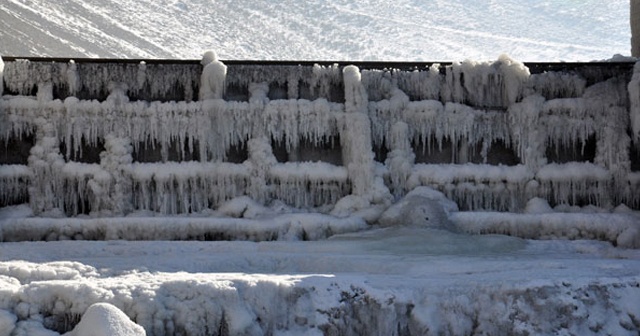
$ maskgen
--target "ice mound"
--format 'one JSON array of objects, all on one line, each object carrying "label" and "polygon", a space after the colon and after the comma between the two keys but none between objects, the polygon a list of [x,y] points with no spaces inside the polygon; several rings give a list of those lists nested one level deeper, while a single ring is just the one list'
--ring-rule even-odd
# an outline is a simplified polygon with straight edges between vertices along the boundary
[{"label": "ice mound", "polygon": [[107,303],[96,303],[89,307],[83,316],[79,324],[71,331],[63,335],[66,336],[146,336],[145,329],[131,321],[128,316],[116,307]]},{"label": "ice mound", "polygon": [[553,213],[554,211],[546,200],[538,197],[534,198],[533,198],[527,202],[527,204],[525,208],[525,213],[532,214],[536,214]]},{"label": "ice mound", "polygon": [[17,317],[13,314],[5,310],[0,310],[0,336],[9,336],[15,328],[16,320],[17,322]]},{"label": "ice mound", "polygon": [[458,211],[458,207],[456,203],[450,200],[442,193],[428,187],[418,187],[410,192],[395,204],[385,211],[379,218],[378,223],[382,226],[393,226],[397,225],[412,226],[437,229],[443,229],[451,231],[457,231],[454,223],[449,220],[449,213]]}]

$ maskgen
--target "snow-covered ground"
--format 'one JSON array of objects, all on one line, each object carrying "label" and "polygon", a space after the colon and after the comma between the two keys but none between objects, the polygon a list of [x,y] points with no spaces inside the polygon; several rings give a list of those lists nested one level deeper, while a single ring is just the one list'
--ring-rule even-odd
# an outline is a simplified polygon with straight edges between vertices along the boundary
[{"label": "snow-covered ground", "polygon": [[[426,220],[437,218],[436,228],[424,226],[424,213],[388,212],[389,227],[371,226],[356,214],[341,219],[284,207],[276,209],[243,207],[247,200],[234,200],[215,213],[153,217],[153,213],[133,213],[126,217],[95,218],[35,217],[27,206],[0,208],[0,335],[138,335],[142,332],[128,318],[144,328],[147,335],[337,335],[540,334],[585,335],[590,334],[637,335],[640,329],[640,250],[619,247],[640,245],[640,215],[623,206],[613,209],[584,208],[552,209],[543,201],[533,199],[522,214],[479,212],[429,212]],[[97,0],[75,1],[7,0],[0,2],[0,54],[73,57],[199,58],[204,49],[215,48],[223,59],[457,60],[467,58],[486,60],[504,52],[525,61],[596,60],[629,53],[628,1],[439,1],[263,1]]]},{"label": "snow-covered ground", "polygon": [[[299,212],[274,214],[274,210],[251,204],[243,212],[252,214],[256,219],[193,216],[151,217],[149,213],[119,218],[35,218],[28,205],[0,208],[3,220],[0,235],[6,240],[0,246],[0,324],[13,335],[59,335],[76,328],[67,335],[142,335],[130,319],[145,328],[147,335],[383,335],[492,334],[635,335],[640,329],[640,250],[615,247],[609,242],[576,239],[582,234],[596,240],[624,232],[637,241],[640,235],[640,215],[626,210],[614,215],[558,213],[539,200],[531,203],[524,214],[455,212],[455,206],[437,194],[443,209],[401,201],[382,215],[381,224],[390,226],[370,226],[356,216],[340,219],[327,215]],[[494,231],[555,240],[529,240],[511,236],[487,234]],[[220,206],[227,211],[246,201],[238,198]],[[428,189],[419,189],[418,195],[433,195]],[[485,232],[474,236],[465,232]]]},{"label": "snow-covered ground", "polygon": [[329,240],[253,242],[243,241],[73,241],[6,243],[0,244],[0,275],[1,305],[19,319],[14,334],[35,336],[34,329],[47,336],[42,325],[60,332],[68,331],[91,304],[101,302],[113,304],[146,329],[149,335],[184,334],[188,335],[339,334],[398,335],[459,334],[554,334],[577,335],[596,334],[635,335],[640,327],[640,251],[620,249],[603,242],[551,240],[533,241],[498,235],[469,235],[418,227],[391,227],[332,236]]},{"label": "snow-covered ground", "polygon": [[494,0],[486,1],[452,0],[350,1],[340,0],[284,1],[136,0],[75,0],[71,1],[27,0],[5,0],[0,3],[0,55],[29,56],[164,58],[199,58],[202,51],[211,48],[216,49],[222,59],[364,60],[403,61],[435,60],[492,59],[504,52],[521,61],[585,61],[607,59],[615,54],[630,55],[629,0],[546,1],[532,0]]}]

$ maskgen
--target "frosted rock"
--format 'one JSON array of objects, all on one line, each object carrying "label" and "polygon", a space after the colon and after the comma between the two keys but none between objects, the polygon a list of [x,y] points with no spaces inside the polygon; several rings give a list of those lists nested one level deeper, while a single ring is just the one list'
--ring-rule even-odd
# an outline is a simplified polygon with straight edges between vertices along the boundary
[{"label": "frosted rock", "polygon": [[373,204],[370,200],[365,197],[352,195],[348,195],[340,199],[335,205],[330,214],[337,217],[345,218],[350,216],[354,216],[362,218],[368,223],[374,223],[386,209],[385,204]]},{"label": "frosted rock", "polygon": [[619,247],[626,248],[640,248],[640,230],[637,226],[628,228],[618,235],[616,242]]},{"label": "frosted rock", "polygon": [[145,336],[146,332],[142,327],[132,322],[129,317],[116,307],[107,303],[97,303],[90,306],[84,314],[79,324],[70,332],[63,335],[66,336]]},{"label": "frosted rock", "polygon": [[456,231],[454,224],[449,219],[449,214],[458,210],[457,204],[445,197],[442,193],[427,187],[418,187],[409,193],[403,198],[384,212],[380,217],[378,223],[384,226],[404,225],[424,227]]}]

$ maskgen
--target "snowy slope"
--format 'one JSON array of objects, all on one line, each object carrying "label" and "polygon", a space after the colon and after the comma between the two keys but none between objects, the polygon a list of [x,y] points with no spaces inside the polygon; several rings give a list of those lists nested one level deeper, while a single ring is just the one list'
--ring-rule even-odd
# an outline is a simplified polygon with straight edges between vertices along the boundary
[{"label": "snowy slope", "polygon": [[429,60],[493,59],[502,52],[524,61],[563,61],[607,59],[616,54],[628,55],[630,51],[629,0],[544,1],[532,0],[493,0],[487,1],[453,0],[348,1],[342,0],[278,1],[140,0],[5,0],[0,3],[0,55],[41,56],[159,58],[199,58],[203,50],[214,48],[223,59],[398,60],[416,61]]}]

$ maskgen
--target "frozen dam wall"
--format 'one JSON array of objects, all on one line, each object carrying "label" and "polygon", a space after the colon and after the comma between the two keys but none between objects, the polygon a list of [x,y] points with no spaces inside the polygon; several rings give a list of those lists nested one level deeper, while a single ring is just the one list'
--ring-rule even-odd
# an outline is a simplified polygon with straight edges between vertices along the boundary
[{"label": "frozen dam wall", "polygon": [[388,203],[418,186],[429,186],[442,191],[463,209],[521,210],[531,197],[545,198],[552,204],[640,207],[640,66],[633,63],[521,63],[504,56],[493,62],[405,63],[222,62],[214,79],[222,83],[208,99],[200,100],[203,67],[198,61],[136,60],[30,59],[4,58],[0,107],[0,207],[28,202],[36,214],[45,215],[56,208],[70,214],[123,215],[140,209],[167,214],[191,213],[215,208],[222,202],[243,195],[265,204],[277,200],[293,205],[328,212],[345,196],[371,203]]}]

